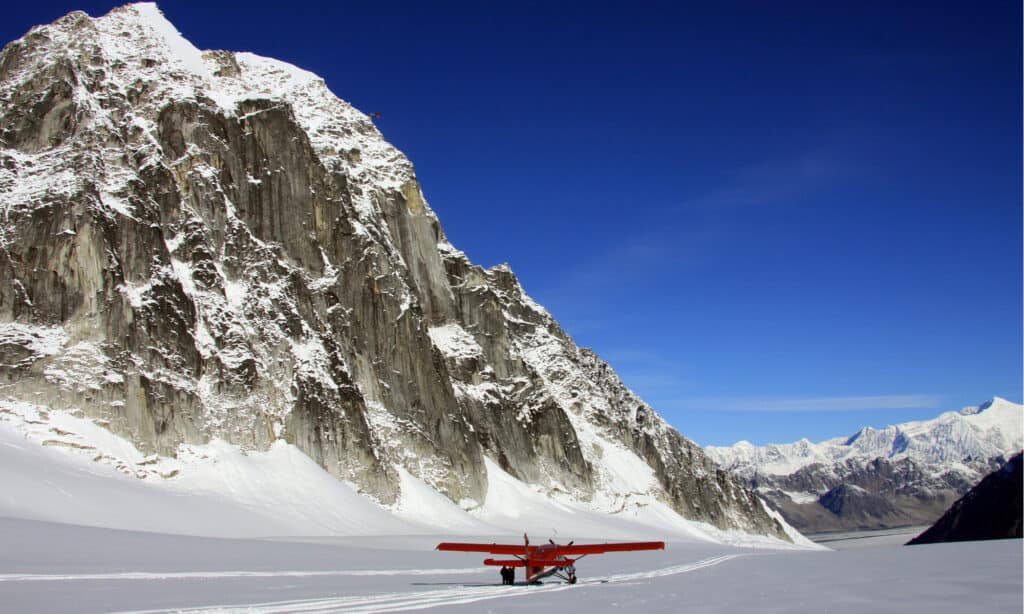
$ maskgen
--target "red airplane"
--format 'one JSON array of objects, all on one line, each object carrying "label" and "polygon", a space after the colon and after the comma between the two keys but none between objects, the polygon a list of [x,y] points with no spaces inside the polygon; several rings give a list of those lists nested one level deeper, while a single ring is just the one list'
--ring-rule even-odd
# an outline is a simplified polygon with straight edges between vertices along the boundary
[{"label": "red airplane", "polygon": [[662,550],[666,547],[663,541],[613,543],[576,545],[572,542],[566,545],[561,545],[549,540],[549,544],[531,547],[528,537],[524,533],[524,545],[445,542],[437,545],[436,550],[446,551],[477,552],[502,555],[513,555],[514,559],[485,559],[483,563],[490,566],[526,567],[526,582],[533,585],[542,579],[554,575],[571,584],[576,584],[575,563],[587,555],[614,552],[649,550]]}]

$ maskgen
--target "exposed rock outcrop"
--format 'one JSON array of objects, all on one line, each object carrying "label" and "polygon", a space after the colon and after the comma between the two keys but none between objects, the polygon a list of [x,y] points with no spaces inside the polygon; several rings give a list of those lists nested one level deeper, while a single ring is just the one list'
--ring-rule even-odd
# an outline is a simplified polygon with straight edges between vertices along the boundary
[{"label": "exposed rock outcrop", "polygon": [[718,467],[630,391],[595,353],[577,347],[545,310],[531,301],[507,266],[483,270],[450,245],[424,197],[410,162],[384,140],[369,118],[333,95],[319,77],[283,63],[244,53],[200,52],[180,36],[152,4],[122,7],[99,19],[75,12],[8,45],[0,56],[0,365],[5,397],[82,411],[135,442],[143,452],[174,456],[179,445],[219,438],[252,449],[265,449],[280,437],[294,444],[330,472],[386,506],[400,498],[400,466],[469,510],[480,503],[488,489],[483,457],[490,457],[509,473],[550,493],[612,512],[663,501],[686,517],[720,527],[785,537],[784,530],[749,489]]}]

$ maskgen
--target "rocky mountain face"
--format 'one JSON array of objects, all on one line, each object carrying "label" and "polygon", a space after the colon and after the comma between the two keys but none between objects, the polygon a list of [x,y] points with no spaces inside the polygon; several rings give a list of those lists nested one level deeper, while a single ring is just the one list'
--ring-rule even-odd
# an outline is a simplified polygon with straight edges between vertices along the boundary
[{"label": "rocky mountain face", "polygon": [[478,268],[447,241],[408,160],[384,140],[369,118],[333,95],[319,77],[284,63],[250,54],[197,50],[150,4],[137,4],[95,19],[77,11],[6,46],[0,56],[0,371],[5,402],[79,411],[150,453],[173,457],[180,444],[222,439],[249,449],[266,449],[279,438],[294,444],[332,474],[387,507],[400,499],[400,466],[470,511],[484,499],[488,486],[484,457],[546,493],[617,513],[661,500],[686,517],[720,527],[786,538],[782,527],[741,480],[723,471],[624,386],[609,366],[588,350],[578,348],[547,312],[527,296],[509,267]]},{"label": "rocky mountain face", "polygon": [[958,541],[969,541],[991,539],[1021,538],[1024,509],[1024,473],[1022,469],[1022,453],[1017,453],[1002,467],[987,476],[960,499],[933,525],[920,535],[911,540],[907,545]]},{"label": "rocky mountain face", "polygon": [[957,499],[1024,445],[1024,407],[997,397],[981,406],[945,413],[932,420],[900,424],[880,429],[864,428],[851,436],[814,444],[808,441],[757,447],[743,441],[730,447],[709,447],[706,452],[721,465],[744,479],[782,513],[789,523],[804,532],[886,528],[933,523]]}]

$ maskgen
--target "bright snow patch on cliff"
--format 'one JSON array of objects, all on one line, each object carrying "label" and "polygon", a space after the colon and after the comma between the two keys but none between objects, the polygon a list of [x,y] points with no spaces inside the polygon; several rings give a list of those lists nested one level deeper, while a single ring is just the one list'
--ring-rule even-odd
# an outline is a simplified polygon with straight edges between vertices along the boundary
[{"label": "bright snow patch on cliff", "polygon": [[433,343],[441,352],[457,361],[482,356],[483,350],[473,337],[458,324],[450,323],[443,326],[431,327],[427,330]]},{"label": "bright snow patch on cliff", "polygon": [[75,390],[81,392],[87,390],[100,390],[104,384],[124,382],[124,376],[110,368],[107,356],[94,342],[79,342],[68,348],[42,371],[47,381],[67,390]]},{"label": "bright snow patch on cliff", "polygon": [[0,323],[0,346],[14,346],[21,347],[31,355],[25,359],[29,364],[42,357],[51,356],[61,352],[68,340],[68,335],[61,326],[41,326],[10,322]]},{"label": "bright snow patch on cliff", "polygon": [[210,73],[203,60],[201,52],[179,33],[176,27],[166,19],[155,3],[137,3],[132,6],[144,23],[152,29],[159,38],[163,40],[169,51],[169,57],[176,60],[183,66],[196,75],[206,78],[211,78]]}]

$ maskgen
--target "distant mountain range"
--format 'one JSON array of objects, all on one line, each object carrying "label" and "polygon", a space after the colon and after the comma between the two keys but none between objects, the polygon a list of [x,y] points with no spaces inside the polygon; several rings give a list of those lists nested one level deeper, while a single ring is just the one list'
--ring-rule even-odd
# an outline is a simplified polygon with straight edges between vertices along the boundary
[{"label": "distant mountain range", "polygon": [[723,467],[746,480],[792,524],[805,533],[931,524],[959,498],[986,475],[1000,467],[1024,445],[1024,406],[997,397],[979,406],[946,412],[931,420],[904,423],[880,429],[865,427],[851,436],[813,443],[805,439],[793,443],[756,446],[744,441],[729,447],[706,447],[706,452]]}]

